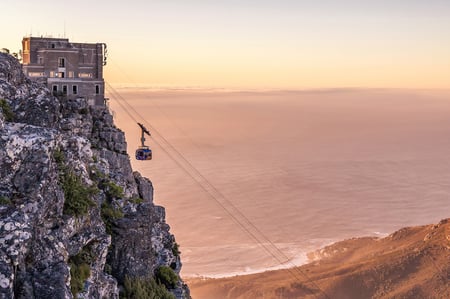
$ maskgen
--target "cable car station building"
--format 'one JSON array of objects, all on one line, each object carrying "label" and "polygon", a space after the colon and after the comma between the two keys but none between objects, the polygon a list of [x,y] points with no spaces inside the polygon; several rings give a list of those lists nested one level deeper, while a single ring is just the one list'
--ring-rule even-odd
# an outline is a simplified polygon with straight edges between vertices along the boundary
[{"label": "cable car station building", "polygon": [[22,60],[23,70],[26,76],[32,80],[46,84],[55,96],[62,96],[72,99],[81,97],[86,99],[90,105],[104,105],[105,101],[104,95],[105,87],[103,76],[103,66],[106,65],[106,44],[100,43],[72,43],[66,38],[28,37],[24,37],[22,41]]}]

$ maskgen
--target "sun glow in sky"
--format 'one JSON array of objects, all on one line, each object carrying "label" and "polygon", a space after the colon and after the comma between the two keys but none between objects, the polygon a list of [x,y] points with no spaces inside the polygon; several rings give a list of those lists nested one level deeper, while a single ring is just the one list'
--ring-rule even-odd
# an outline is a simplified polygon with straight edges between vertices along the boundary
[{"label": "sun glow in sky", "polygon": [[20,50],[22,37],[27,35],[60,37],[65,36],[76,42],[104,42],[108,45],[109,60],[105,70],[106,81],[115,84],[162,86],[248,88],[383,87],[406,88],[450,88],[450,1],[446,0],[333,0],[312,1],[294,0],[227,0],[223,1],[201,0],[157,0],[99,1],[33,0],[2,0],[0,24],[2,28],[0,47],[16,51]]}]

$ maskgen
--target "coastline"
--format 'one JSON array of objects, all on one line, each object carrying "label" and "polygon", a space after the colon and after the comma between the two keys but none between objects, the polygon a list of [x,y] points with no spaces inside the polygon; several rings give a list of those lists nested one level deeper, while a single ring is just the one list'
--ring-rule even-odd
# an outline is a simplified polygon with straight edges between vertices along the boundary
[{"label": "coastline", "polygon": [[318,259],[298,267],[253,274],[222,278],[186,278],[187,282],[190,286],[192,296],[197,299],[215,298],[220,299],[272,298],[335,298],[448,298],[450,294],[446,279],[450,269],[449,251],[450,247],[450,219],[443,219],[437,224],[407,227],[398,230],[385,237],[369,237],[353,238],[337,242],[318,250]]},{"label": "coastline", "polygon": [[[350,240],[365,239],[369,238],[374,239],[381,239],[388,236],[390,234],[386,233],[374,232],[373,234],[365,236],[358,236],[347,239],[335,240],[331,240],[323,242],[319,246],[309,250],[298,250],[284,262],[266,267],[251,267],[247,266],[244,270],[240,270],[211,274],[185,274],[182,276],[188,280],[203,280],[229,278],[250,275],[280,270],[287,270],[307,265],[319,261],[323,258],[329,255],[324,251],[328,248],[335,246],[339,246],[340,243]],[[184,248],[190,250],[194,247]],[[298,248],[300,246],[293,246],[294,248]],[[277,250],[281,250],[277,245]],[[286,249],[286,245],[284,249]]]},{"label": "coastline", "polygon": [[[263,244],[278,254],[276,255],[279,260],[284,259],[284,261],[279,262],[258,244],[247,244],[201,247],[196,246],[192,247],[181,247],[182,253],[187,253],[191,257],[184,260],[191,264],[201,263],[206,264],[211,262],[215,262],[215,267],[207,273],[198,274],[192,271],[189,273],[182,273],[182,276],[191,279],[211,279],[226,278],[238,276],[255,274],[298,267],[314,261],[313,253],[320,249],[338,242],[338,240],[311,240],[303,244],[297,243],[275,243],[276,249],[268,244]],[[226,259],[220,261],[214,260],[206,260],[210,256],[217,256],[217,252],[225,252],[231,253],[235,256],[239,256],[247,260],[247,266],[241,262],[243,261]],[[193,261],[192,252],[205,252],[203,259],[198,258]],[[248,252],[260,252],[260,255],[249,255]],[[198,268],[205,268],[202,265]]]}]

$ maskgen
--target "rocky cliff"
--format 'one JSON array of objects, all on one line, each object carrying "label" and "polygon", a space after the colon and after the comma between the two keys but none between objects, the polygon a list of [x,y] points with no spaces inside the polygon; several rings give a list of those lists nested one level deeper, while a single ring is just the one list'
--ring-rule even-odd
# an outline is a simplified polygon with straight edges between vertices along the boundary
[{"label": "rocky cliff", "polygon": [[73,101],[53,97],[47,88],[26,79],[17,60],[6,54],[0,53],[0,255],[0,298],[120,298],[142,298],[142,292],[154,292],[158,298],[189,298],[189,290],[178,275],[181,267],[178,246],[165,221],[165,209],[153,204],[153,188],[150,181],[132,170],[126,148],[124,133],[115,127],[112,116],[106,107],[91,107],[81,98]]}]

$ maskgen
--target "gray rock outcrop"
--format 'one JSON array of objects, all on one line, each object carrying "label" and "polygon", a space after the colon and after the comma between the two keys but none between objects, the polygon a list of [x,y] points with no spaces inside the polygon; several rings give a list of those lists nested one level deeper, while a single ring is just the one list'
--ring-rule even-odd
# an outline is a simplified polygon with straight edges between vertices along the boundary
[{"label": "gray rock outcrop", "polygon": [[[132,170],[126,148],[124,133],[115,127],[112,116],[106,107],[91,107],[81,98],[73,101],[53,97],[47,88],[26,79],[17,60],[8,54],[0,53],[0,99],[6,100],[14,115],[14,119],[8,119],[0,108],[0,298],[73,298],[75,293],[77,298],[117,298],[126,278],[143,278],[154,277],[158,267],[170,267],[179,278],[181,265],[174,237],[169,231],[170,227],[165,223],[165,208],[153,205],[153,187],[150,181]],[[189,298],[189,290],[180,277],[169,291],[177,298]]]}]

